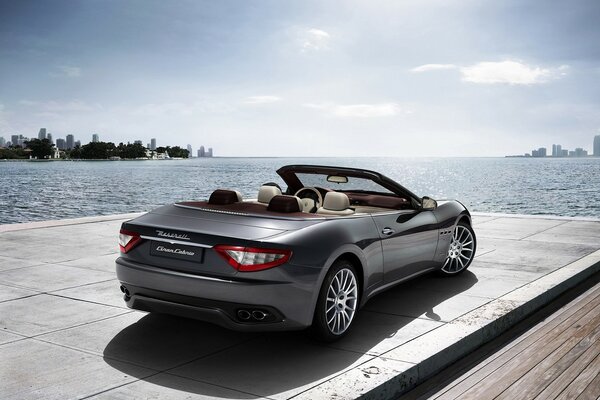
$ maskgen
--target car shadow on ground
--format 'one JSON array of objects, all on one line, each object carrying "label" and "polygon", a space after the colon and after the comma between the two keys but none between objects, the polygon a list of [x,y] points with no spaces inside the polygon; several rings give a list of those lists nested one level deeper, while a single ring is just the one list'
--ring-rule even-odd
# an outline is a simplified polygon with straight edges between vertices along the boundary
[{"label": "car shadow on ground", "polygon": [[[472,287],[478,280],[473,272],[467,271],[457,277],[441,278],[433,273],[399,285],[369,301],[364,310],[358,313],[351,332],[343,339],[332,344],[325,344],[313,341],[303,332],[261,333],[242,333],[230,331],[207,323],[164,315],[149,314],[119,332],[104,349],[104,361],[124,373],[152,383],[187,392],[213,397],[248,398],[280,394],[289,397],[313,386],[327,378],[338,374],[394,347],[416,335],[435,328],[442,317],[434,312],[436,306]],[[404,294],[430,286],[438,290],[424,290],[425,294],[412,299]],[[210,384],[188,385],[179,376]],[[168,372],[160,375],[160,379],[153,378],[159,371]],[[223,387],[235,390],[223,392]],[[139,366],[152,369],[142,371]]]}]

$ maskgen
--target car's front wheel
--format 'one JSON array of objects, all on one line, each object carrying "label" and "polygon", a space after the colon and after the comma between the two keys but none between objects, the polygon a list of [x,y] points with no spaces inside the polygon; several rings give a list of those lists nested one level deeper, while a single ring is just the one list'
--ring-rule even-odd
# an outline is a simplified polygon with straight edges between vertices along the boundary
[{"label": "car's front wheel", "polygon": [[461,221],[455,226],[452,237],[446,260],[440,272],[444,275],[455,275],[465,271],[471,263],[474,257],[476,248],[476,240],[474,232],[472,228],[468,223]]},{"label": "car's front wheel", "polygon": [[322,287],[320,291],[311,330],[312,335],[319,340],[330,342],[338,339],[344,336],[348,331],[355,317],[358,308],[359,300],[359,286],[355,267],[349,262],[345,260],[338,260],[332,266],[325,279]]}]

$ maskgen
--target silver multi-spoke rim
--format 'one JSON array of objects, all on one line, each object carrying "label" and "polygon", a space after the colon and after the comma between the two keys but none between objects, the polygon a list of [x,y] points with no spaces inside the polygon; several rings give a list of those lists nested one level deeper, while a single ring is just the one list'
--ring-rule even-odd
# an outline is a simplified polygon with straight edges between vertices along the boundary
[{"label": "silver multi-spoke rim", "polygon": [[454,230],[451,243],[448,252],[447,258],[442,268],[443,271],[447,273],[454,274],[462,271],[469,265],[474,255],[474,247],[475,245],[473,236],[470,230],[466,227],[461,225],[457,225]]},{"label": "silver multi-spoke rim", "polygon": [[330,284],[327,293],[327,298],[325,303],[326,311],[325,313],[328,327],[333,334],[337,335],[341,334],[347,330],[351,323],[355,314],[357,302],[358,289],[356,279],[353,272],[349,269],[345,268],[337,272]]}]

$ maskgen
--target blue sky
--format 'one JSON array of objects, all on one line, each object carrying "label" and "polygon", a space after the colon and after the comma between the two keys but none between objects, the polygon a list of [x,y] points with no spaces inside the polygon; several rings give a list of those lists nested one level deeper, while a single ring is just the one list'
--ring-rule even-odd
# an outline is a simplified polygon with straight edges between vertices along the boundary
[{"label": "blue sky", "polygon": [[213,146],[218,156],[497,156],[516,154],[558,142],[565,148],[583,147],[591,150],[592,137],[600,132],[600,4],[596,1],[311,1],[8,1],[0,0],[0,137],[18,133],[32,137],[44,126],[57,138],[72,133],[85,144],[94,132],[110,142],[157,139],[159,144]]}]

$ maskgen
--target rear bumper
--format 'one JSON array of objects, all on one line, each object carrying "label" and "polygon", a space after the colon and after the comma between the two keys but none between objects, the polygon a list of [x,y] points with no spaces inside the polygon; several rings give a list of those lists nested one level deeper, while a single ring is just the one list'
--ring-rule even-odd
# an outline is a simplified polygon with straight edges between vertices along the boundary
[{"label": "rear bumper", "polygon": [[[293,269],[302,269],[299,281],[283,282],[224,279],[164,269],[133,262],[119,257],[116,261],[117,276],[127,292],[124,297],[128,307],[139,310],[177,315],[213,323],[229,329],[241,331],[265,331],[296,330],[308,327],[312,322],[316,293],[319,289],[319,269],[303,267],[287,267]],[[240,316],[240,310],[265,312],[266,317],[261,320],[250,318],[244,321]]]}]

